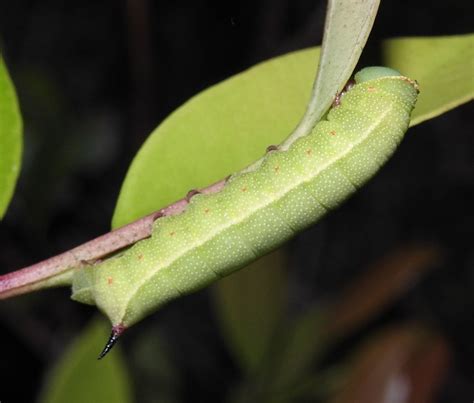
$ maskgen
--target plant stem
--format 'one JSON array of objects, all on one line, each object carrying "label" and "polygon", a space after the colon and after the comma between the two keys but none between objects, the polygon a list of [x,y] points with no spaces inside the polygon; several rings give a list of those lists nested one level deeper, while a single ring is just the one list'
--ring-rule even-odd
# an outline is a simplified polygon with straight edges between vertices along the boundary
[{"label": "plant stem", "polygon": [[[67,276],[66,273],[90,264],[98,263],[103,258],[132,245],[141,240],[151,236],[154,221],[164,216],[176,215],[183,212],[189,202],[188,196],[172,204],[131,223],[96,238],[60,254],[22,269],[0,276],[0,299],[4,299],[33,291],[40,288],[70,284],[71,276]],[[198,191],[205,194],[216,193],[223,188],[228,179],[224,179]]]}]

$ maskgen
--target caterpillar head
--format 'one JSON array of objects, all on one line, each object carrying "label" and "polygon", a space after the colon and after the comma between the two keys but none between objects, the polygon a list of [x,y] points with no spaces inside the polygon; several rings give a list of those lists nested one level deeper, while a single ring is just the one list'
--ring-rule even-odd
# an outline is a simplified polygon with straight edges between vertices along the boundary
[{"label": "caterpillar head", "polygon": [[361,70],[355,74],[354,78],[357,84],[372,80],[379,78],[385,77],[402,76],[401,73],[393,69],[387,67],[377,66],[372,67],[367,67]]}]

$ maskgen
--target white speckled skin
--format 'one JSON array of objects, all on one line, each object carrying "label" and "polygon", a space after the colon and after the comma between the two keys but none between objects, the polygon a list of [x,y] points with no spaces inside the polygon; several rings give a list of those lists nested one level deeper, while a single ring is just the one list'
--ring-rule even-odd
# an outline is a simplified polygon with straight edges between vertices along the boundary
[{"label": "white speckled skin", "polygon": [[332,109],[310,134],[299,139],[286,151],[270,151],[256,171],[234,174],[220,192],[210,195],[194,195],[185,211],[179,215],[160,218],[156,222],[151,238],[139,242],[121,254],[100,264],[81,269],[74,277],[72,298],[81,302],[95,304],[110,318],[113,325],[131,326],[171,299],[198,289],[244,266],[258,257],[276,248],[303,229],[315,223],[329,210],[333,209],[371,178],[393,153],[406,132],[417,95],[416,83],[391,70],[382,68],[368,68],[356,75],[356,84],[343,97],[340,105]]}]

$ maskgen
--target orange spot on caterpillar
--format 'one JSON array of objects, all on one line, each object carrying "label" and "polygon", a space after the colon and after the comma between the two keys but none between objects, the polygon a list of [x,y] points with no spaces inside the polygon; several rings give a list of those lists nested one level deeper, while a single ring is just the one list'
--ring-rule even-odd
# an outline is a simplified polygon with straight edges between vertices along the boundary
[{"label": "orange spot on caterpillar", "polygon": [[173,231],[169,233],[169,236],[173,236],[177,233],[174,231]]},{"label": "orange spot on caterpillar", "polygon": [[336,131],[335,130],[331,130],[329,133],[330,135],[335,136],[336,135]]},{"label": "orange spot on caterpillar", "polygon": [[139,255],[138,255],[137,259],[140,260],[144,259],[143,258],[143,255],[141,254]]},{"label": "orange spot on caterpillar", "polygon": [[209,213],[210,210],[207,208],[204,210],[204,213],[207,213],[205,214]]},{"label": "orange spot on caterpillar", "polygon": [[367,91],[370,92],[376,92],[376,88],[371,86],[369,86],[368,88],[367,86]]},{"label": "orange spot on caterpillar", "polygon": [[241,192],[246,192],[248,190],[247,187],[243,187],[242,189],[241,187]]},{"label": "orange spot on caterpillar", "polygon": [[308,156],[312,154],[312,149],[307,149],[305,152]]},{"label": "orange spot on caterpillar", "polygon": [[108,277],[107,280],[107,284],[110,285],[113,283],[113,278],[112,277]]},{"label": "orange spot on caterpillar", "polygon": [[279,166],[275,166],[274,169],[275,173],[278,173],[280,168]]}]

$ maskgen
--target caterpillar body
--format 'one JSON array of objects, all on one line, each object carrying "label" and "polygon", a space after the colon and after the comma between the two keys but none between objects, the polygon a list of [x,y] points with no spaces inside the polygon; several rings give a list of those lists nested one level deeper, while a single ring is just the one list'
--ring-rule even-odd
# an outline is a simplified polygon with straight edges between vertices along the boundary
[{"label": "caterpillar body", "polygon": [[99,264],[78,270],[74,276],[72,298],[83,303],[95,304],[110,318],[114,331],[108,349],[121,332],[172,299],[199,289],[212,282],[231,273],[279,246],[302,230],[313,224],[329,211],[336,207],[374,175],[396,149],[408,127],[410,116],[416,102],[418,90],[415,82],[388,68],[373,67],[362,70],[355,75],[355,83],[308,135],[298,138],[287,150],[272,149],[252,171],[244,170],[231,176],[219,192],[212,194],[197,194],[191,197],[185,211],[177,215],[159,218],[155,222],[151,237],[139,242],[124,252]]}]

